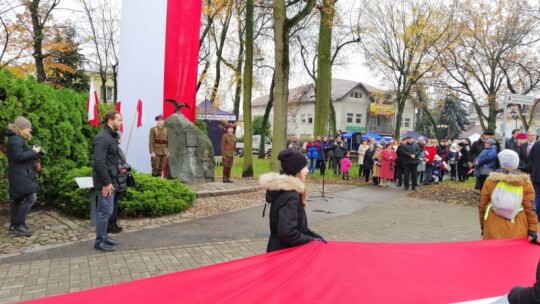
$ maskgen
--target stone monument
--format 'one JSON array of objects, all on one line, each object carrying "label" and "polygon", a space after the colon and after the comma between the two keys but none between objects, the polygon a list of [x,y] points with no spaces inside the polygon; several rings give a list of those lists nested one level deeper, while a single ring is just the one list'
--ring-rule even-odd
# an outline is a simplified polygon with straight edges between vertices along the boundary
[{"label": "stone monument", "polygon": [[184,115],[180,112],[169,116],[165,122],[165,126],[169,132],[169,157],[167,167],[167,178],[174,179],[179,179],[182,183],[189,184],[194,184],[204,182],[214,182],[214,164],[212,143],[206,134],[199,130],[197,126],[187,119]]}]

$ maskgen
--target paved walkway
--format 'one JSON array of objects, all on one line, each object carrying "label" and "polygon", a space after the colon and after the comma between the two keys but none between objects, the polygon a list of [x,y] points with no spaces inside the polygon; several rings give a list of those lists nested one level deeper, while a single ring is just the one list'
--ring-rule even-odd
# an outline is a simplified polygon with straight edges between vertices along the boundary
[{"label": "paved walkway", "polygon": [[[122,234],[117,238],[124,241],[125,245],[119,246],[119,251],[111,253],[100,253],[91,249],[91,241],[69,245],[55,249],[44,250],[47,254],[37,252],[15,257],[0,259],[0,303],[32,299],[50,295],[86,289],[188,269],[258,254],[265,253],[267,232],[267,218],[261,220],[262,205],[235,212],[163,226],[157,229],[149,229]],[[325,201],[313,198],[308,207],[308,216],[311,228],[331,240],[341,241],[412,242],[469,240],[481,239],[476,208],[408,198],[401,189],[365,187],[336,193],[336,198]],[[147,241],[160,235],[163,247]],[[132,243],[136,243],[137,249],[133,249]],[[171,236],[172,230],[177,232]]]}]

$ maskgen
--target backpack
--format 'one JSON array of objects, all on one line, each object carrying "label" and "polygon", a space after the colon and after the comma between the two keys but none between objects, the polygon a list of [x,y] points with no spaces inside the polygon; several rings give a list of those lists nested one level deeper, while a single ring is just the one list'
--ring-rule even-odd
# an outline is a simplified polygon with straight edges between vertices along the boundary
[{"label": "backpack", "polygon": [[[510,220],[514,220],[515,216],[522,210],[523,190],[523,186],[519,185],[515,185],[509,184],[503,181],[499,181],[491,195],[491,207],[496,214],[500,216]],[[485,211],[488,212],[489,210]]]}]

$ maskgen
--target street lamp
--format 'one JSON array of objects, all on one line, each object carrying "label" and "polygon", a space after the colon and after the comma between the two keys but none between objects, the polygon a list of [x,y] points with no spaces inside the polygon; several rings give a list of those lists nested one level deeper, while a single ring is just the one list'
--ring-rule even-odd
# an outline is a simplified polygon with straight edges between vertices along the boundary
[{"label": "street lamp", "polygon": [[514,121],[515,119],[515,129],[517,129],[517,124],[518,114],[514,109],[513,107],[510,113],[511,116]]}]

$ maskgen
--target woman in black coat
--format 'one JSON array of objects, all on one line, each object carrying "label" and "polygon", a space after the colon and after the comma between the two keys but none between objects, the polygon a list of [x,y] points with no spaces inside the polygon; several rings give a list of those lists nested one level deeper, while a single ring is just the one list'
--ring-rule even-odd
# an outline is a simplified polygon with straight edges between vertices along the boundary
[{"label": "woman in black coat", "polygon": [[282,170],[282,174],[272,173],[263,174],[260,178],[260,184],[266,191],[266,201],[271,204],[270,215],[270,235],[267,247],[267,252],[293,247],[305,244],[315,240],[326,242],[323,237],[308,228],[307,218],[305,210],[306,202],[305,179],[309,171],[307,168],[307,160],[305,156],[297,150],[290,148],[280,152],[278,158],[281,162]]},{"label": "woman in black coat", "polygon": [[363,174],[366,184],[369,180],[369,178],[371,170],[373,169],[374,163],[373,157],[375,153],[375,149],[373,145],[374,144],[370,144],[369,149],[365,152],[364,156],[363,165]]},{"label": "woman in black coat", "polygon": [[8,162],[8,172],[9,192],[11,200],[11,216],[9,233],[17,235],[30,236],[32,232],[26,224],[26,217],[37,198],[37,193],[39,189],[35,164],[41,150],[39,146],[30,147],[28,142],[31,138],[31,123],[25,118],[20,116],[16,118],[14,123],[8,125],[8,129],[6,133],[8,140],[6,145]]},{"label": "woman in black coat", "polygon": [[459,182],[463,182],[467,179],[469,168],[469,162],[471,161],[469,157],[469,152],[467,149],[467,143],[463,142],[462,141],[459,145],[458,159],[457,163],[458,179]]}]

